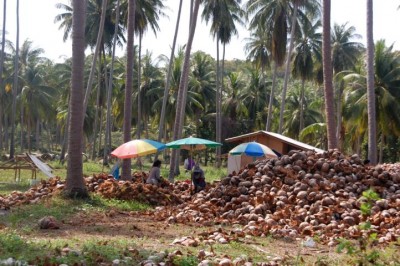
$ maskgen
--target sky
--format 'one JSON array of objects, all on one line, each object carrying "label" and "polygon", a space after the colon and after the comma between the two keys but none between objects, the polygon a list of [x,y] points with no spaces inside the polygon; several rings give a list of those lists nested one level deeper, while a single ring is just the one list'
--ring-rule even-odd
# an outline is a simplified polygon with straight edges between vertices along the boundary
[{"label": "sky", "polygon": [[[41,48],[45,50],[44,56],[57,62],[63,61],[65,57],[70,57],[72,53],[71,41],[63,42],[63,31],[58,29],[59,25],[54,23],[54,17],[61,12],[55,7],[56,3],[64,3],[68,4],[68,0],[20,0],[20,45],[27,39],[32,40],[34,48]],[[399,0],[380,0],[374,2],[374,40],[385,39],[387,44],[393,44],[396,49],[400,50],[400,31],[397,27],[400,23],[400,10],[396,10],[400,4]],[[159,22],[160,30],[156,36],[149,30],[145,35],[143,41],[143,52],[149,50],[155,57],[163,54],[169,57],[173,39],[179,0],[164,0],[165,6],[170,8],[164,12],[168,15]],[[366,0],[332,0],[331,15],[332,23],[342,24],[347,22],[349,26],[354,26],[358,34],[365,37],[366,33],[365,23],[366,11]],[[201,18],[200,13],[193,44],[192,51],[202,50],[216,58],[216,44],[209,32],[209,26]],[[231,43],[226,46],[226,59],[245,59],[246,55],[244,51],[245,41],[249,34],[246,29],[239,26],[239,35],[232,38]],[[16,27],[16,15],[15,0],[7,1],[6,29],[7,33],[6,38],[15,43]],[[189,1],[184,0],[177,46],[186,44],[188,32],[188,16],[185,11],[189,9]],[[0,1],[0,20],[1,30],[3,23],[3,1]],[[124,49],[119,49],[116,55],[123,55]],[[361,38],[360,42],[364,43],[366,38]],[[135,39],[135,44],[139,43]]]}]

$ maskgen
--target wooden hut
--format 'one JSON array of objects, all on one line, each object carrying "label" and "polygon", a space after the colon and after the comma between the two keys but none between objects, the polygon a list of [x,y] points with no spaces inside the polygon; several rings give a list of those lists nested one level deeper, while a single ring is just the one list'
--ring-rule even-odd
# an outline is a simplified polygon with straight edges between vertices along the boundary
[{"label": "wooden hut", "polygon": [[[258,131],[256,132],[250,133],[226,139],[225,138],[225,142],[232,143],[239,145],[241,143],[254,141],[265,145],[274,150],[278,154],[282,155],[286,154],[291,150],[312,150],[318,153],[324,152],[324,150],[315,147],[299,141],[293,139],[280,134],[266,131]],[[236,156],[228,156],[228,173],[236,172],[247,165],[249,163],[256,159],[245,155],[238,155]]]}]

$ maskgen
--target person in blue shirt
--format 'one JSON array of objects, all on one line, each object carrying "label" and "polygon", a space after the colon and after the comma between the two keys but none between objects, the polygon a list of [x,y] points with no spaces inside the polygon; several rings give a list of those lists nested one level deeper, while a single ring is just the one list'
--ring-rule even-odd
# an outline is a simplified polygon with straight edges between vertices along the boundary
[{"label": "person in blue shirt", "polygon": [[114,178],[118,180],[120,177],[120,173],[119,175],[120,171],[121,161],[119,158],[114,165],[111,170],[111,173]]}]

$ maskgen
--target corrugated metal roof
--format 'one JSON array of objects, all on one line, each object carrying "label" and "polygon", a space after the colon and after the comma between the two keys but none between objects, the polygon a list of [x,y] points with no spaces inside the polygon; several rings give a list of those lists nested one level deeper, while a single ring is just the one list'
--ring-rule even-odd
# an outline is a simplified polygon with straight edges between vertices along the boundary
[{"label": "corrugated metal roof", "polygon": [[261,134],[263,134],[280,140],[293,146],[301,148],[307,150],[313,150],[316,152],[321,153],[325,151],[323,150],[315,147],[299,141],[293,139],[277,133],[265,131],[260,130],[260,131],[255,132],[242,135],[226,139],[224,140],[227,142],[235,142],[241,139],[254,136]]}]

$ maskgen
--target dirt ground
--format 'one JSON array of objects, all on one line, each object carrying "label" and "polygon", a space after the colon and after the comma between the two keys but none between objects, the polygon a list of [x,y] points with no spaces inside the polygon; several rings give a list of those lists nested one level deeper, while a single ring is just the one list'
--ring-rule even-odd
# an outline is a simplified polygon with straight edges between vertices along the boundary
[{"label": "dirt ground", "polygon": [[[233,261],[240,257],[245,257],[254,262],[274,262],[266,265],[337,265],[337,258],[344,256],[335,252],[335,248],[316,244],[312,247],[305,247],[303,243],[304,239],[277,239],[270,237],[238,237],[232,235],[233,228],[220,225],[215,225],[208,227],[202,227],[195,224],[169,224],[165,222],[155,221],[151,213],[141,212],[126,212],[111,210],[107,213],[97,212],[81,212],[67,220],[59,221],[60,228],[55,230],[36,230],[28,234],[30,238],[46,240],[56,239],[79,239],[83,242],[94,237],[101,241],[128,239],[133,240],[137,243],[137,248],[144,249],[152,253],[168,250],[172,252],[178,252],[198,256],[201,252],[205,251],[211,259],[228,258]],[[212,243],[208,240],[210,235],[215,235],[215,232],[221,232],[228,240],[226,244]],[[188,239],[192,241],[182,241]]]}]

